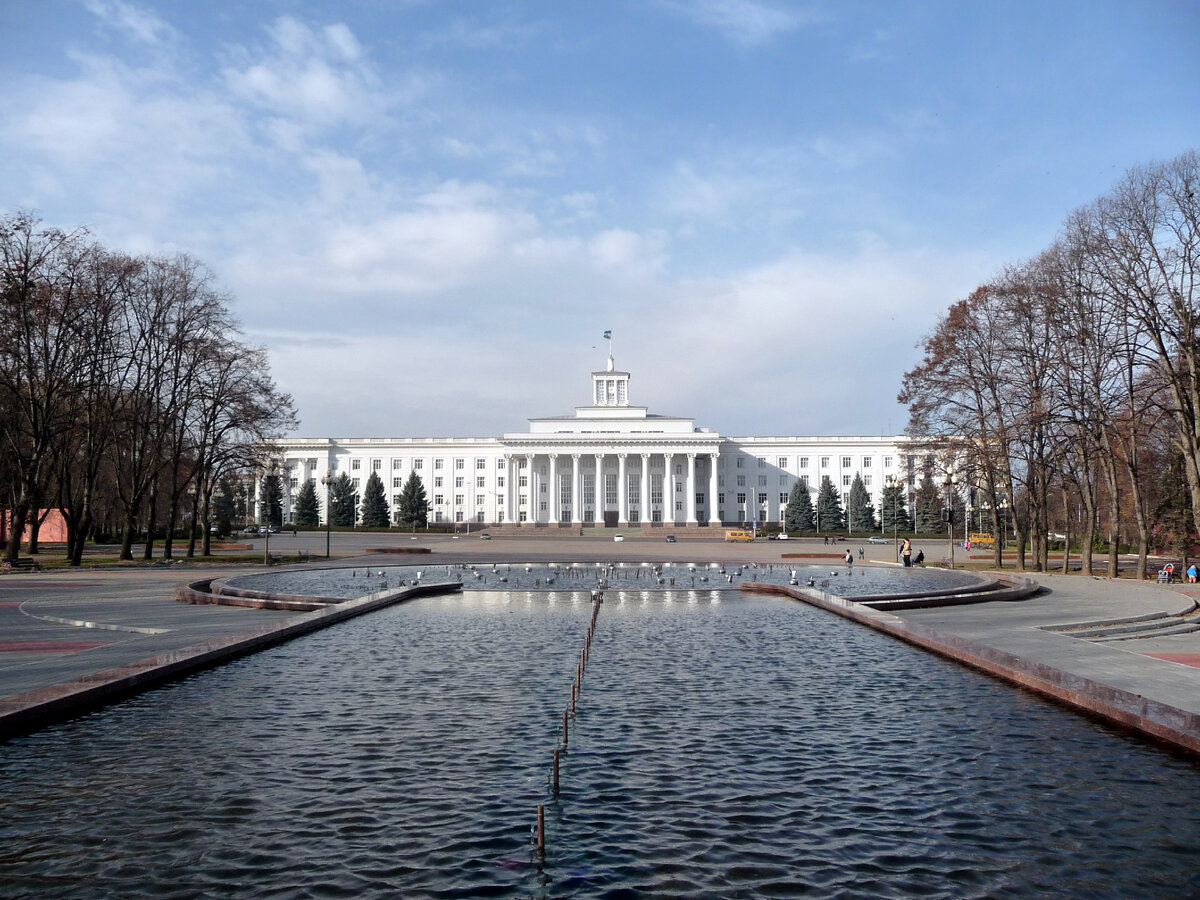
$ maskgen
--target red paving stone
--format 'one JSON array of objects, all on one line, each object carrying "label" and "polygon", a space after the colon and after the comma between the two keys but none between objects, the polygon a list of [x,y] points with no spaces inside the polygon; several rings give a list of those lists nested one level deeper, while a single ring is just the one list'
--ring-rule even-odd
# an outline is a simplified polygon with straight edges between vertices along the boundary
[{"label": "red paving stone", "polygon": [[20,641],[0,642],[0,653],[7,652],[75,652],[105,645],[112,643],[111,641],[47,641]]},{"label": "red paving stone", "polygon": [[1142,655],[1174,662],[1194,667],[1200,668],[1200,653],[1183,654],[1165,653],[1148,653]]},{"label": "red paving stone", "polygon": [[0,608],[15,608],[20,606],[23,601],[0,601]]}]

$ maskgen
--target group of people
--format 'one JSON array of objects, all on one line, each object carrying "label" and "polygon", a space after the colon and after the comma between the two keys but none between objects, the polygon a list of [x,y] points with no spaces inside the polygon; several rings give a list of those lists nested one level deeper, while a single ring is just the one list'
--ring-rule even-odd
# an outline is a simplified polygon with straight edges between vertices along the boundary
[{"label": "group of people", "polygon": [[919,550],[915,559],[912,557],[912,544],[911,540],[906,538],[902,541],[900,552],[903,567],[911,567],[914,565],[923,565],[925,558],[923,550]]}]

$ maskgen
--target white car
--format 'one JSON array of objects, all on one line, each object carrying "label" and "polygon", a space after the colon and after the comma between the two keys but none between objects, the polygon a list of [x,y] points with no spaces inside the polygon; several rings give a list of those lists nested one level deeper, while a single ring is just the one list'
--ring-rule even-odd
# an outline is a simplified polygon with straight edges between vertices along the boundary
[{"label": "white car", "polygon": [[617,533],[613,538],[614,542],[623,542],[624,538],[623,534]]},{"label": "white car", "polygon": [[888,544],[892,543],[891,540],[884,537],[878,536],[870,536],[868,539],[868,543],[873,544]]},{"label": "white car", "polygon": [[777,540],[788,540],[790,539],[788,534],[781,532],[777,535]]}]

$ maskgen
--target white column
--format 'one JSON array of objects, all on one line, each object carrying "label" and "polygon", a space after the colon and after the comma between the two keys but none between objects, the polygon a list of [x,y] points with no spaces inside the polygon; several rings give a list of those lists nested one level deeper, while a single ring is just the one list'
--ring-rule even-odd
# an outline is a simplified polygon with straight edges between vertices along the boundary
[{"label": "white column", "polygon": [[516,522],[515,507],[516,481],[514,460],[512,454],[505,454],[506,495],[505,504],[506,508],[505,521],[507,525]]},{"label": "white column", "polygon": [[527,478],[529,494],[528,495],[528,510],[527,521],[532,524],[538,522],[538,515],[539,507],[538,496],[536,492],[536,483],[534,465],[534,454],[526,454],[526,466],[528,474]]},{"label": "white column", "polygon": [[572,481],[573,485],[571,502],[572,508],[572,523],[577,525],[582,523],[582,476],[580,464],[580,454],[572,454]]},{"label": "white column", "polygon": [[664,524],[674,524],[674,475],[672,469],[673,453],[664,453],[663,505],[663,511],[662,520]]},{"label": "white column", "polygon": [[640,511],[640,519],[643,524],[648,524],[651,520],[651,515],[649,469],[651,454],[644,452],[641,456],[642,463],[641,480]]},{"label": "white column", "polygon": [[627,490],[627,483],[626,454],[621,452],[618,456],[618,524],[628,525]]},{"label": "white column", "polygon": [[559,504],[558,500],[559,488],[557,465],[557,454],[552,454],[549,454],[549,476],[550,480],[549,501],[549,524],[554,525],[558,525],[559,515]]},{"label": "white column", "polygon": [[691,525],[697,524],[696,513],[695,495],[696,457],[696,453],[688,453],[688,460],[685,505],[687,516],[686,524]]},{"label": "white column", "polygon": [[594,491],[595,499],[594,522],[603,524],[604,518],[603,514],[604,508],[603,459],[604,461],[604,454],[595,454],[595,476]]},{"label": "white column", "polygon": [[709,501],[709,520],[710,526],[715,526],[720,524],[720,520],[718,504],[718,463],[719,455],[713,452],[709,457],[710,472],[709,487],[710,494]]}]

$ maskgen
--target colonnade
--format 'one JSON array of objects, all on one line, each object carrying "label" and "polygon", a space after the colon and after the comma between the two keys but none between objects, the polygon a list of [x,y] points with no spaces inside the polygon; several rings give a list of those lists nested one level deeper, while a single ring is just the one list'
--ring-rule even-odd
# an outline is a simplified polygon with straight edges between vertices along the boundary
[{"label": "colonnade", "polygon": [[[657,522],[696,525],[701,513],[709,525],[719,525],[717,451],[704,453],[686,450],[676,452],[539,452],[505,454],[505,521],[564,525],[603,524],[606,512],[616,512],[619,526]],[[698,491],[697,458],[707,467],[707,488]],[[608,475],[615,475],[615,493],[608,493]],[[636,474],[636,496],[630,489],[630,482]],[[703,511],[697,503],[697,492],[703,495]],[[584,476],[591,473],[590,486]]]}]

